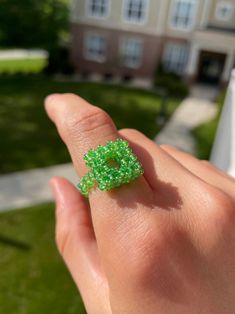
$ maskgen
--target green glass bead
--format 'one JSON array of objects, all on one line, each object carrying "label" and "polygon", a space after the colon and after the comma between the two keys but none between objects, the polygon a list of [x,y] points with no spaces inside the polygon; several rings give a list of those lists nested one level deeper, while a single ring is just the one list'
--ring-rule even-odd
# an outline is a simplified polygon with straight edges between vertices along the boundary
[{"label": "green glass bead", "polygon": [[78,187],[82,194],[87,197],[91,189],[97,184],[99,189],[102,191],[108,191],[112,189],[134,180],[144,173],[141,165],[129,146],[129,142],[119,139],[115,141],[110,141],[104,146],[99,145],[95,150],[90,149],[84,157],[87,166],[88,166],[92,169],[81,180]]}]

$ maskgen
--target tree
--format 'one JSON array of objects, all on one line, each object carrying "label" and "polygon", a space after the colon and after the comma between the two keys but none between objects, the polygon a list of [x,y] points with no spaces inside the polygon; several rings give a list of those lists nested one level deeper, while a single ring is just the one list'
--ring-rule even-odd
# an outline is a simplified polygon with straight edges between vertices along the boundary
[{"label": "tree", "polygon": [[58,44],[61,38],[62,34],[66,32],[68,27],[68,0],[4,0],[0,0],[0,45],[6,47],[23,47],[27,48],[38,47],[44,48],[50,50]]}]

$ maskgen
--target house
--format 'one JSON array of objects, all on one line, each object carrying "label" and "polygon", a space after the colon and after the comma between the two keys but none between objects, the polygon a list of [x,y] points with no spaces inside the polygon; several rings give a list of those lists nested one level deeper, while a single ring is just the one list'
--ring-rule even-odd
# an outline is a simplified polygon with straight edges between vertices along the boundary
[{"label": "house", "polygon": [[162,64],[166,70],[177,73],[192,82],[198,81],[216,84],[228,81],[232,69],[235,64],[235,0],[73,0],[71,11],[72,39],[72,60],[78,72],[84,74],[97,73],[107,77],[116,76],[124,78],[134,78],[151,79],[157,65]]}]

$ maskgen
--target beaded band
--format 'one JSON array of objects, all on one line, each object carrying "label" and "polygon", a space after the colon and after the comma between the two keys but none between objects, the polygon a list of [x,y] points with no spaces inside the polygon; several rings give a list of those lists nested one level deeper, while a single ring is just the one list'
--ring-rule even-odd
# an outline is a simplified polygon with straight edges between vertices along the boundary
[{"label": "beaded band", "polygon": [[95,150],[90,149],[87,154],[83,155],[87,166],[91,168],[91,169],[85,176],[81,178],[78,188],[84,196],[88,197],[90,190],[96,186],[96,184],[101,191],[108,191],[112,189],[128,183],[136,179],[144,173],[143,169],[141,165],[136,156],[131,149],[128,142],[122,139],[118,139],[115,141],[110,141],[104,146],[99,145]]}]

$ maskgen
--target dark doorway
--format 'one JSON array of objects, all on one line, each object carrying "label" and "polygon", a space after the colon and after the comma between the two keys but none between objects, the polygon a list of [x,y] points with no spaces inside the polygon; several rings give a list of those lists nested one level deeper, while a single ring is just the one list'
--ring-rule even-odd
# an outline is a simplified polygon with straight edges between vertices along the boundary
[{"label": "dark doorway", "polygon": [[206,51],[201,51],[199,59],[198,74],[198,81],[203,83],[212,84],[214,85],[219,84],[221,80],[221,76],[223,72],[224,66],[225,66],[226,54],[212,52]]}]

